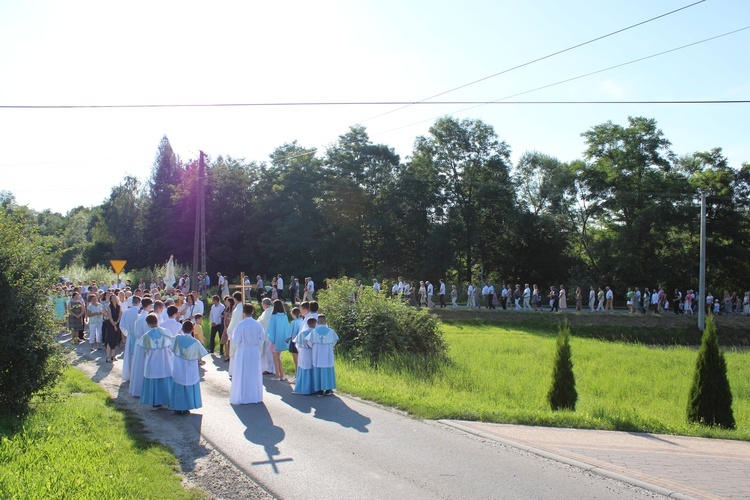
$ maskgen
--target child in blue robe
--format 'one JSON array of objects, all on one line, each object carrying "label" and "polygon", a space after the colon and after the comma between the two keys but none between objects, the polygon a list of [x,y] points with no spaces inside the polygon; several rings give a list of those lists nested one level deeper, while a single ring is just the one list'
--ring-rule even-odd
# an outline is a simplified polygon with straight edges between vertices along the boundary
[{"label": "child in blue robe", "polygon": [[168,331],[158,327],[158,317],[152,313],[145,318],[150,330],[138,340],[137,345],[143,349],[145,353],[143,383],[140,400],[142,404],[158,407],[171,405],[171,400],[173,381],[173,366],[172,339]]},{"label": "child in blue robe", "polygon": [[[314,384],[312,354],[312,348],[307,342],[306,335],[316,327],[317,323],[317,319],[312,317],[302,324],[300,332],[296,336],[295,341],[298,351],[298,365],[294,390],[293,393],[298,394],[312,394],[318,391]],[[303,303],[300,307],[301,313],[307,312]]]},{"label": "child in blue robe", "polygon": [[318,326],[308,332],[305,338],[312,351],[312,358],[314,387],[317,391],[319,396],[324,395],[331,395],[336,386],[336,382],[334,364],[334,347],[339,338],[335,331],[327,326],[327,321],[324,315],[318,315]]},{"label": "child in blue robe", "polygon": [[189,319],[182,323],[182,333],[177,335],[173,340],[172,351],[174,355],[173,374],[174,385],[173,383],[170,408],[174,410],[175,414],[189,414],[190,410],[202,407],[202,401],[200,387],[199,359],[208,354],[204,346],[192,336],[194,325]]}]

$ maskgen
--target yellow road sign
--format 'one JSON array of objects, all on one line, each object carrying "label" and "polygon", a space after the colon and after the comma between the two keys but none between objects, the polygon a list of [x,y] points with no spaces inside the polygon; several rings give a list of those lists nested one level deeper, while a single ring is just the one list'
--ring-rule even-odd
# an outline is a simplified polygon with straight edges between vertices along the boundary
[{"label": "yellow road sign", "polygon": [[121,273],[125,266],[127,262],[126,260],[110,260],[110,262],[111,266],[115,273],[119,275]]}]

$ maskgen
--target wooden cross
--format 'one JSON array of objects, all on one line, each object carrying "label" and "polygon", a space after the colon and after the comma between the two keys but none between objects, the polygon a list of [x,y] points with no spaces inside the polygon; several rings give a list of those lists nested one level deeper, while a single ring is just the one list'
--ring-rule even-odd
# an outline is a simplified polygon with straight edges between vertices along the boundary
[{"label": "wooden cross", "polygon": [[232,289],[240,289],[242,296],[242,298],[243,306],[246,302],[247,304],[245,292],[246,286],[244,283],[245,279],[245,275],[244,272],[241,272],[240,277],[240,285],[230,285],[229,288]]}]

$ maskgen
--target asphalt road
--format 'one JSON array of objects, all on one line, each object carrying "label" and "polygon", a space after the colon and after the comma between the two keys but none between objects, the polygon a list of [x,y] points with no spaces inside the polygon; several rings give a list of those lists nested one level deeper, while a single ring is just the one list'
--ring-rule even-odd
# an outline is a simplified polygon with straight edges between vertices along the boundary
[{"label": "asphalt road", "polygon": [[337,395],[326,397],[292,395],[290,383],[264,380],[267,391],[263,404],[233,406],[228,403],[229,382],[223,361],[213,358],[207,363],[203,386],[203,408],[186,417],[174,417],[196,427],[205,439],[270,492],[280,498],[536,498],[641,498],[658,495],[454,429],[436,422],[416,420],[397,412],[351,398]]}]

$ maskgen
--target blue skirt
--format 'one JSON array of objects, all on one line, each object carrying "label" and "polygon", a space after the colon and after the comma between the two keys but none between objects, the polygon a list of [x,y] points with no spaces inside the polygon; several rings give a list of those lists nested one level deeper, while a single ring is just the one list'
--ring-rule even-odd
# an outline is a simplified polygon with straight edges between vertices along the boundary
[{"label": "blue skirt", "polygon": [[200,381],[190,386],[186,386],[176,383],[173,384],[172,393],[170,408],[177,411],[182,411],[196,409],[202,407],[202,403],[200,387]]},{"label": "blue skirt", "polygon": [[330,367],[326,368],[313,368],[313,374],[314,386],[316,391],[323,390],[331,390],[336,388],[336,381],[334,367]]},{"label": "blue skirt", "polygon": [[171,406],[171,400],[172,388],[174,383],[172,377],[168,377],[153,379],[144,377],[142,390],[140,399],[140,403],[152,406],[157,405],[166,405]]},{"label": "blue skirt", "polygon": [[297,368],[295,387],[293,392],[296,394],[312,394],[318,391],[315,387],[314,382],[313,369],[309,369]]}]

